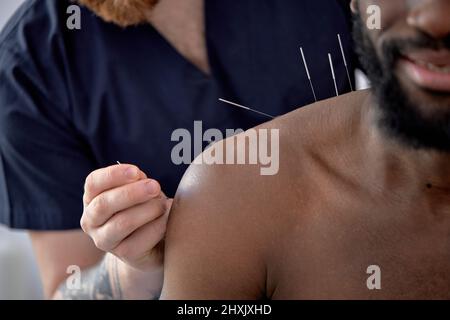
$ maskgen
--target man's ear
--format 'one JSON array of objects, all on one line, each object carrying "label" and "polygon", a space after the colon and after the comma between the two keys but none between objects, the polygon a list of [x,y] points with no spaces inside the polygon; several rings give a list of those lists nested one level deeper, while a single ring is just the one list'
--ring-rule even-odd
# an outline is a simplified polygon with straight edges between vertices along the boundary
[{"label": "man's ear", "polygon": [[357,5],[357,0],[351,0],[350,5],[351,10],[353,13],[357,13],[358,10]]}]

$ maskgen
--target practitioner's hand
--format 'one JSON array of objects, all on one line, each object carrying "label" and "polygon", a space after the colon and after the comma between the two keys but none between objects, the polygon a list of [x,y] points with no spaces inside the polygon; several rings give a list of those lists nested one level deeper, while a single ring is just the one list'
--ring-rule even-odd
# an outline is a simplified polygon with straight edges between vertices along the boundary
[{"label": "practitioner's hand", "polygon": [[84,198],[83,196],[84,210],[81,220],[81,227],[93,240],[98,248],[115,256],[121,260],[120,267],[121,277],[134,278],[138,283],[146,272],[149,276],[160,271],[162,283],[163,243],[168,215],[172,203],[172,199],[167,199],[157,181],[147,178],[146,174],[133,165],[122,164],[100,169],[93,172],[86,178]]}]

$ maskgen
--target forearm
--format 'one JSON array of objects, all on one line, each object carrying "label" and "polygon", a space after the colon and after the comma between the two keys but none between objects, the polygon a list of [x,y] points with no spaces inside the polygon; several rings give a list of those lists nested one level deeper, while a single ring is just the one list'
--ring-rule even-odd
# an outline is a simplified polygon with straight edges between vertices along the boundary
[{"label": "forearm", "polygon": [[159,298],[161,288],[162,270],[156,270],[152,272],[145,273],[128,267],[116,257],[110,254],[106,254],[103,260],[98,265],[82,271],[81,276],[80,286],[76,288],[69,288],[65,281],[60,285],[52,299],[83,300],[108,300],[139,299],[154,300]]}]

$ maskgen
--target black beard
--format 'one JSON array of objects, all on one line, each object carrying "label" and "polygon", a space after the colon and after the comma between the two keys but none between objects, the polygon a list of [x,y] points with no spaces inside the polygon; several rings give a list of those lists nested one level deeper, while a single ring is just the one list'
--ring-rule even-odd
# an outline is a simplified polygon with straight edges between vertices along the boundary
[{"label": "black beard", "polygon": [[[390,137],[396,138],[404,145],[418,149],[427,149],[444,152],[450,152],[450,105],[447,111],[441,111],[431,115],[424,115],[420,108],[409,98],[393,71],[402,51],[406,49],[420,48],[437,49],[450,47],[449,37],[439,42],[423,34],[414,39],[390,41],[384,45],[381,51],[382,59],[378,56],[374,45],[370,39],[365,24],[357,13],[353,20],[353,35],[357,53],[371,83],[377,104],[381,112],[378,124],[382,131]],[[433,93],[436,97],[440,97],[438,93]]]}]

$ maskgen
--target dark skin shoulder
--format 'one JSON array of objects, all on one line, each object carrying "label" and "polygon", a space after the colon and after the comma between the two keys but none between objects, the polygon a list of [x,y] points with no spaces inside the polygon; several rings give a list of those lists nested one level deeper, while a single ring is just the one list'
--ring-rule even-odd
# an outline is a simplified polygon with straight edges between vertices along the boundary
[{"label": "dark skin shoulder", "polygon": [[[448,201],[448,192],[427,188],[414,164],[421,152],[403,147],[379,131],[369,115],[376,110],[369,92],[365,91],[343,96],[300,109],[256,129],[280,129],[279,158],[279,173],[272,176],[261,176],[258,165],[193,165],[183,178],[170,218],[167,235],[164,285],[162,298],[173,299],[450,299],[450,221]],[[367,285],[373,268],[378,270],[380,286],[375,288]]]},{"label": "dark skin shoulder", "polygon": [[[272,176],[261,176],[257,165],[192,165],[183,179],[172,210],[167,234],[163,299],[450,299],[450,223],[448,193],[436,188],[428,189],[414,164],[422,151],[402,147],[378,130],[370,113],[377,110],[368,90],[343,96],[300,109],[261,126],[256,129],[280,129],[279,173]],[[368,285],[373,267],[378,271],[380,286],[375,288]]]},{"label": "dark skin shoulder", "polygon": [[[279,159],[280,163],[278,175],[262,176],[257,165],[191,165],[180,184],[170,216],[166,240],[165,275],[162,299],[248,299],[271,298],[277,291],[278,281],[281,281],[277,262],[285,251],[286,236],[292,231],[293,216],[304,215],[315,199],[314,190],[315,182],[311,174],[312,164],[330,150],[335,150],[337,141],[357,127],[358,107],[368,96],[366,91],[321,102],[298,110],[260,126],[255,129],[279,129],[280,134]],[[222,147],[224,143],[217,143],[214,148]]]}]

